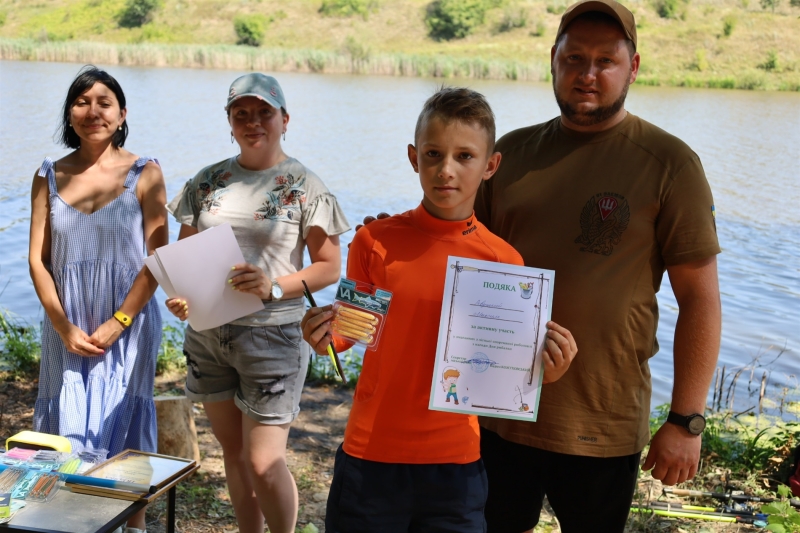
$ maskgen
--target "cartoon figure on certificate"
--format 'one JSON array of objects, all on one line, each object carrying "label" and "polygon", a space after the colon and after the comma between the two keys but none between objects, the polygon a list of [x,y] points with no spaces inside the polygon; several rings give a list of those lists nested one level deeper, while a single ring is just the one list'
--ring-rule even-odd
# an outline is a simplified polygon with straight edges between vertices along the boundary
[{"label": "cartoon figure on certificate", "polygon": [[519,405],[517,410],[524,412],[529,411],[529,407],[527,403],[524,403],[522,393],[518,385],[515,388],[517,393],[514,397],[514,403]]},{"label": "cartoon figure on certificate", "polygon": [[461,374],[456,368],[449,367],[444,370],[442,383],[443,389],[447,394],[446,401],[448,404],[452,395],[455,405],[459,405],[459,400],[458,400],[456,383]]}]

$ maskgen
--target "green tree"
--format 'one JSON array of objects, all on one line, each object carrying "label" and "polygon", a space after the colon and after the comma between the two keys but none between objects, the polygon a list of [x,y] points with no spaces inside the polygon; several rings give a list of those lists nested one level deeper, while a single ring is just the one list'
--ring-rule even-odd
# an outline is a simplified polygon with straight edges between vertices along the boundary
[{"label": "green tree", "polygon": [[323,0],[322,4],[318,11],[321,14],[327,16],[338,16],[347,17],[355,15],[359,15],[366,19],[369,13],[377,10],[377,3],[372,0]]},{"label": "green tree", "polygon": [[118,22],[121,27],[132,28],[139,27],[146,23],[151,21],[153,14],[162,4],[161,0],[127,0],[124,9],[119,15]]},{"label": "green tree", "polygon": [[761,8],[765,10],[770,9],[774,14],[776,8],[780,2],[780,0],[760,0]]},{"label": "green tree", "polygon": [[489,0],[436,0],[428,6],[425,20],[430,32],[430,36],[438,40],[447,40],[463,38],[470,34],[476,28],[484,23],[487,10],[495,4]]},{"label": "green tree", "polygon": [[253,14],[251,15],[243,15],[237,16],[234,20],[234,29],[238,37],[237,44],[257,47],[261,45],[265,36],[267,27],[271,20],[261,14]]},{"label": "green tree", "polygon": [[731,14],[724,16],[723,21],[723,35],[728,38],[732,33],[735,27],[737,20],[735,16]]}]

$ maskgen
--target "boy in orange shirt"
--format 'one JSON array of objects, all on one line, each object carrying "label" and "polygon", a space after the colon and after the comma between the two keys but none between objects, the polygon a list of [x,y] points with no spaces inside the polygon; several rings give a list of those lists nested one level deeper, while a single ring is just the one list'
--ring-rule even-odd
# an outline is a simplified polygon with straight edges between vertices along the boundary
[{"label": "boy in orange shirt", "polygon": [[[393,293],[391,307],[377,350],[366,353],[342,447],[337,451],[332,484],[327,506],[326,529],[329,533],[485,532],[483,512],[487,494],[487,482],[480,455],[478,417],[430,410],[428,405],[448,255],[522,265],[522,258],[511,246],[488,231],[474,216],[473,205],[479,185],[496,172],[502,155],[494,151],[495,135],[494,115],[482,94],[463,88],[443,88],[426,101],[416,125],[415,145],[408,145],[408,160],[419,175],[424,197],[416,209],[371,223],[356,233],[348,254],[347,278],[370,283]],[[557,380],[566,372],[577,350],[571,332],[550,321],[545,350],[545,383]],[[330,336],[331,306],[309,309],[301,323],[305,339],[319,355],[325,355]],[[337,350],[349,347],[337,339]]]}]

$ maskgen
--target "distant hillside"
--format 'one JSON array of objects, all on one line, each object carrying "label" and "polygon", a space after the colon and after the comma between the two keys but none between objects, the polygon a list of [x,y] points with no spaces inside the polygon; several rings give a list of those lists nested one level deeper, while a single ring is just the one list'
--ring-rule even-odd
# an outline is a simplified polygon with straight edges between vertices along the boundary
[{"label": "distant hillside", "polygon": [[[459,0],[474,9],[460,18],[463,27],[475,24],[462,39],[440,31],[438,40],[430,35],[438,26],[426,20],[436,7],[458,5],[458,0],[290,0],[0,0],[0,58],[87,61],[108,59],[116,63],[322,71],[528,79],[548,79],[549,52],[565,2],[561,0]],[[755,89],[800,90],[800,0],[633,0],[626,2],[637,18],[642,63],[639,83]],[[130,1],[141,7],[156,6],[149,14],[125,8]],[[236,42],[261,43],[257,48]]]}]

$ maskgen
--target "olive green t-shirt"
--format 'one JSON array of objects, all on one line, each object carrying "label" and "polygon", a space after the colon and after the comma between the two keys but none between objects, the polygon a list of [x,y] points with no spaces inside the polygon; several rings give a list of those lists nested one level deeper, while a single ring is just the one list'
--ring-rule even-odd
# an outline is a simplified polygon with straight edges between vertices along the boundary
[{"label": "olive green t-shirt", "polygon": [[648,361],[658,350],[656,335],[658,312],[656,297],[666,267],[704,259],[720,252],[716,233],[712,195],[698,156],[682,141],[630,113],[621,123],[602,133],[584,134],[565,128],[559,119],[508,133],[496,144],[503,157],[498,173],[480,189],[475,208],[479,220],[519,251],[527,265],[556,271],[552,319],[573,332],[579,351],[565,377],[542,388],[537,423],[490,418],[481,418],[481,424],[511,441],[561,453],[600,457],[629,455],[641,451],[648,441],[651,380]]}]

